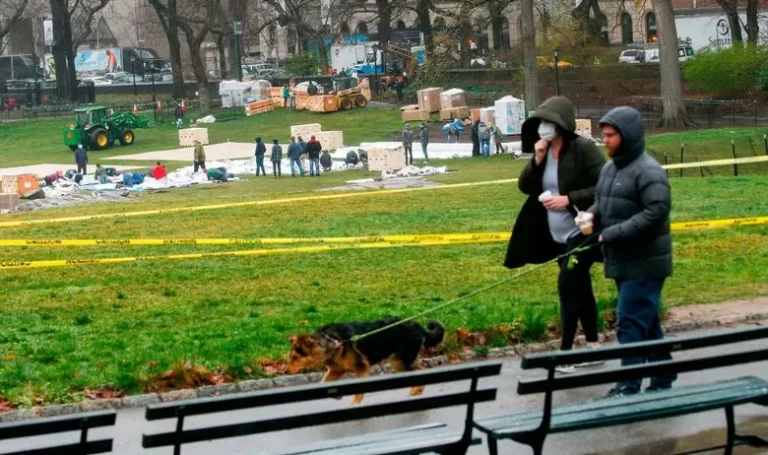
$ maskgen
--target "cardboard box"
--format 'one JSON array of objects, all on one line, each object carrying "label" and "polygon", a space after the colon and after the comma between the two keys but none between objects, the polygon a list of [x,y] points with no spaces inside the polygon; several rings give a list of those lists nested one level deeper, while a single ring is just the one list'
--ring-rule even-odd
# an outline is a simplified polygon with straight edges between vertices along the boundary
[{"label": "cardboard box", "polygon": [[262,114],[266,112],[273,111],[274,107],[272,100],[264,100],[246,104],[245,109],[247,116]]},{"label": "cardboard box", "polygon": [[321,132],[322,130],[321,124],[317,123],[312,124],[294,125],[290,127],[290,136],[295,137],[302,136],[306,140],[308,140],[310,136]]},{"label": "cardboard box", "polygon": [[401,111],[408,111],[419,110],[420,108],[418,104],[415,104],[411,105],[407,105],[400,108]]},{"label": "cardboard box", "polygon": [[586,138],[592,139],[592,124],[591,119],[576,119],[576,132],[577,134]]},{"label": "cardboard box", "polygon": [[[323,151],[334,151],[343,148],[343,131],[329,131],[327,132],[320,132],[313,134],[316,138],[321,144]],[[308,141],[311,136],[304,136],[305,141]]]},{"label": "cardboard box", "polygon": [[27,192],[39,189],[39,181],[36,175],[30,174],[23,174],[19,175],[13,175],[3,176],[0,182],[0,193],[10,194],[13,193],[20,195],[22,195]]},{"label": "cardboard box", "polygon": [[371,171],[395,171],[404,168],[406,165],[404,148],[400,145],[399,147],[389,148],[373,148],[368,150],[368,169]]},{"label": "cardboard box", "polygon": [[19,194],[15,192],[9,193],[0,193],[0,211],[8,211],[13,209],[18,206],[20,202],[20,198]]},{"label": "cardboard box", "polygon": [[462,119],[467,118],[471,116],[471,112],[468,106],[464,106],[454,108],[444,109],[440,109],[440,116],[441,120],[453,120],[457,118]]},{"label": "cardboard box", "polygon": [[203,145],[208,145],[209,143],[208,128],[189,128],[185,129],[179,129],[179,147],[193,147],[195,141],[199,141]]},{"label": "cardboard box", "polygon": [[339,104],[336,95],[315,95],[309,97],[309,104],[308,109],[312,112],[334,112],[339,110]]},{"label": "cardboard box", "polygon": [[446,109],[455,108],[463,106],[467,106],[467,99],[466,94],[463,90],[459,89],[452,89],[445,91],[440,94],[440,109]]},{"label": "cardboard box", "polygon": [[438,112],[441,108],[440,93],[442,92],[442,88],[428,88],[417,91],[419,109],[426,111],[429,113]]},{"label": "cardboard box", "polygon": [[295,96],[295,104],[296,104],[295,108],[297,111],[309,109],[309,103],[311,98],[308,94],[297,93]]},{"label": "cardboard box", "polygon": [[425,110],[410,110],[402,112],[402,118],[403,122],[418,121],[424,121],[430,119],[431,114]]}]

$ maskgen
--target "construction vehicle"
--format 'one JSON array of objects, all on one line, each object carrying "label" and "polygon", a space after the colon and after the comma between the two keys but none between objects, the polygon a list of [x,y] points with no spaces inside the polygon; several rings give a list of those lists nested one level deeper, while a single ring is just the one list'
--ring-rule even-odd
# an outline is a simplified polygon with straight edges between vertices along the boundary
[{"label": "construction vehicle", "polygon": [[149,120],[129,112],[108,114],[105,106],[93,106],[84,108],[75,109],[75,123],[63,131],[65,144],[73,151],[80,145],[87,149],[96,150],[103,150],[109,148],[117,140],[123,145],[132,145],[135,141],[135,129],[149,127]]},{"label": "construction vehicle", "polygon": [[368,104],[371,98],[370,84],[367,78],[362,78],[355,86],[356,78],[338,78],[334,80],[334,90],[330,91],[324,90],[325,94],[317,94],[318,90],[316,85],[310,85],[307,91],[306,100],[297,96],[297,102],[296,106],[297,110],[307,109],[312,112],[333,112],[341,110],[348,110],[354,107],[361,108],[365,108]]}]

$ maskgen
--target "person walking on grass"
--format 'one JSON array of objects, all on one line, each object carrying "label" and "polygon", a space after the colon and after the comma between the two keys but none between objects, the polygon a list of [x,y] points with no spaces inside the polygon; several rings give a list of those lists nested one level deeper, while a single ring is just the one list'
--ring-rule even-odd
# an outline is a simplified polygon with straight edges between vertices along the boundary
[{"label": "person walking on grass", "polygon": [[266,172],[264,166],[264,160],[266,152],[266,146],[262,141],[262,137],[256,137],[256,148],[255,152],[256,164],[256,174],[257,178],[260,174],[266,177]]},{"label": "person walking on grass", "polygon": [[183,127],[184,110],[181,102],[178,102],[177,106],[175,110],[175,116],[177,129],[181,129],[182,125]]},{"label": "person walking on grass", "polygon": [[406,124],[402,133],[402,143],[405,153],[405,162],[406,166],[413,164],[413,156],[412,147],[414,136],[414,134],[411,128],[410,124]]},{"label": "person walking on grass", "polygon": [[[665,280],[672,275],[672,244],[670,226],[671,197],[668,178],[661,165],[646,153],[643,123],[641,113],[631,107],[618,107],[609,112],[599,121],[610,160],[602,170],[596,189],[595,201],[581,220],[601,229],[599,239],[605,258],[605,276],[615,281],[618,292],[617,325],[617,336],[620,344],[664,339],[659,315],[661,294]],[[672,359],[670,352],[661,352],[647,357],[642,356],[622,358],[622,367]],[[641,391],[642,379],[620,382],[609,392],[609,396],[630,395]],[[646,391],[670,389],[676,378],[675,373],[652,378]]]},{"label": "person walking on grass", "polygon": [[87,152],[82,144],[79,144],[76,149],[74,153],[75,160],[77,167],[77,172],[83,175],[87,175],[87,169],[88,157]]},{"label": "person walking on grass", "polygon": [[306,152],[308,156],[310,173],[310,176],[320,176],[320,155],[322,151],[322,144],[316,140],[315,136],[311,136],[310,141],[306,145]]},{"label": "person walking on grass", "polygon": [[419,137],[423,154],[424,154],[425,163],[428,165],[429,163],[428,151],[427,151],[429,143],[429,132],[428,125],[422,120],[420,127],[420,133]]},{"label": "person walking on grass", "polygon": [[281,177],[281,170],[282,152],[283,154],[282,147],[278,144],[278,139],[274,139],[271,154],[271,159],[273,170],[273,174],[275,178]]},{"label": "person walking on grass", "polygon": [[288,147],[287,153],[290,160],[291,170],[291,175],[296,177],[296,169],[298,169],[299,176],[303,176],[304,172],[303,167],[301,161],[302,150],[300,145],[296,142],[295,137],[291,137],[291,142]]},{"label": "person walking on grass", "polygon": [[201,169],[207,173],[207,171],[205,163],[206,159],[206,155],[203,146],[197,139],[194,143],[195,144],[194,151],[194,173],[197,173],[199,169]]},{"label": "person walking on grass", "polygon": [[503,136],[501,129],[495,124],[491,123],[490,126],[491,134],[494,141],[495,147],[495,154],[504,153],[502,142]]},{"label": "person walking on grass", "polygon": [[[512,269],[531,263],[543,263],[578,247],[597,242],[595,236],[585,236],[576,225],[575,218],[579,211],[585,211],[593,204],[595,189],[605,158],[593,142],[576,134],[574,107],[566,97],[556,96],[545,101],[523,125],[521,137],[523,152],[534,153],[534,157],[523,170],[518,181],[519,188],[528,198],[521,209],[513,229],[504,265]],[[588,347],[598,347],[597,306],[593,290],[590,269],[593,263],[601,260],[599,249],[593,248],[576,254],[576,262],[561,257],[557,282],[560,304],[561,330],[561,350],[572,350],[579,321],[584,332]],[[571,364],[556,367],[559,373],[572,373],[576,369]]]}]

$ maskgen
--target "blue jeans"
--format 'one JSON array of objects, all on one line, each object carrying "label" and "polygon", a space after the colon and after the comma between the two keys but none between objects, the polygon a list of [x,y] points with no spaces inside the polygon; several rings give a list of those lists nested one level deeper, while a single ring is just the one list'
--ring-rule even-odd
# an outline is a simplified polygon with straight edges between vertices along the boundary
[{"label": "blue jeans", "polygon": [[485,139],[480,141],[481,149],[481,154],[484,156],[490,156],[490,139]]},{"label": "blue jeans", "polygon": [[260,155],[262,156],[256,156],[256,175],[259,176],[260,170],[262,174],[266,176],[266,172],[264,166],[264,155]]},{"label": "blue jeans", "polygon": [[[618,300],[617,321],[617,334],[620,344],[624,344],[663,339],[664,337],[660,321],[659,305],[664,279],[616,280],[619,295]],[[662,352],[647,356],[622,358],[622,367],[659,361],[672,360],[670,352]],[[676,378],[676,374],[651,378],[651,387],[668,388]],[[642,379],[636,379],[617,384],[617,386],[629,393],[640,392]]]},{"label": "blue jeans", "polygon": [[424,156],[425,161],[429,162],[428,152],[427,154],[428,143],[421,143],[421,145]]},{"label": "blue jeans", "polygon": [[310,175],[320,175],[320,165],[319,158],[311,158],[310,157],[309,162]]},{"label": "blue jeans", "polygon": [[291,158],[291,175],[294,176],[295,174],[295,169],[294,164],[297,168],[298,166],[299,175],[303,176],[304,172],[302,164],[300,158]]}]

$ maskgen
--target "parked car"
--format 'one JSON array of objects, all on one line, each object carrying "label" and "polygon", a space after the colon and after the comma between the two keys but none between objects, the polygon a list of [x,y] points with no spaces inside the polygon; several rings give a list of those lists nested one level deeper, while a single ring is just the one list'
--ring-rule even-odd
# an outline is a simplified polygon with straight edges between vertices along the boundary
[{"label": "parked car", "polygon": [[643,49],[627,49],[622,51],[618,58],[618,63],[625,63],[632,64],[641,62],[637,58],[639,54],[643,53]]},{"label": "parked car", "polygon": [[[650,48],[639,52],[636,58],[638,63],[660,63],[660,54],[658,48]],[[694,54],[693,48],[689,45],[680,45],[678,48],[678,61],[683,62],[693,58]]]}]

